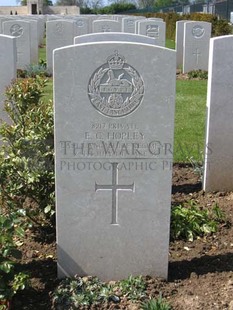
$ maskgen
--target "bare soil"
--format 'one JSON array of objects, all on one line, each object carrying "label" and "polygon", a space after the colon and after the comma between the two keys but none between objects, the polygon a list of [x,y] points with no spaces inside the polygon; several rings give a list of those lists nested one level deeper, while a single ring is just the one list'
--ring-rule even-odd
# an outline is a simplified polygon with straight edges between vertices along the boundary
[{"label": "bare soil", "polygon": [[[198,239],[192,242],[176,241],[170,243],[169,276],[168,282],[157,278],[146,277],[148,295],[154,298],[158,298],[160,292],[164,299],[171,305],[173,310],[190,310],[203,309],[207,310],[220,309],[224,309],[233,310],[233,225],[223,225],[218,232],[209,236]],[[37,232],[29,231],[21,248],[23,252],[23,258],[18,268],[25,271],[29,272],[31,277],[31,287],[17,294],[12,303],[12,309],[20,310],[21,309],[46,310],[52,308],[51,296],[50,292],[57,286],[59,282],[56,278],[56,262],[55,239],[54,232],[45,231],[45,235],[43,236]],[[173,174],[172,205],[190,201],[191,199],[204,208],[211,208],[216,202],[225,213],[230,224],[233,223],[233,192],[226,193],[224,192],[206,193],[202,192],[200,179],[198,175],[194,174],[192,167],[188,165],[174,165]],[[122,300],[117,305],[110,302],[100,307],[91,307],[88,309],[128,309],[135,310],[140,308],[138,305]]]}]

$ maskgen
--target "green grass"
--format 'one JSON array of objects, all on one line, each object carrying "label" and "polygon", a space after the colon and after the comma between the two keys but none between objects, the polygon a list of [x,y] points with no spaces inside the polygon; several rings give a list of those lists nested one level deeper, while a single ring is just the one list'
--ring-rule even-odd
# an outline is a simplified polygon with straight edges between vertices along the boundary
[{"label": "green grass", "polygon": [[196,161],[202,161],[202,153],[204,149],[205,123],[206,109],[206,102],[207,80],[177,80],[176,99],[175,126],[174,157],[174,162],[188,162],[191,157]]},{"label": "green grass", "polygon": [[53,80],[52,78],[48,78],[48,81],[44,91],[44,96],[43,100],[53,100]]},{"label": "green grass", "polygon": [[175,41],[170,39],[166,39],[166,47],[171,49],[175,49]]},{"label": "green grass", "polygon": [[45,61],[46,61],[46,46],[45,46],[41,48],[39,48],[39,59],[41,59]]}]

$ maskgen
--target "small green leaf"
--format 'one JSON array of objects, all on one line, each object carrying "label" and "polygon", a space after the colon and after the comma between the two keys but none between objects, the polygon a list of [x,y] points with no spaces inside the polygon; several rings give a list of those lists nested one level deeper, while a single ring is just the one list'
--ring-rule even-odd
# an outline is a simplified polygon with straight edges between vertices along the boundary
[{"label": "small green leaf", "polygon": [[44,210],[45,214],[49,213],[51,210],[51,205],[49,205],[45,207]]}]

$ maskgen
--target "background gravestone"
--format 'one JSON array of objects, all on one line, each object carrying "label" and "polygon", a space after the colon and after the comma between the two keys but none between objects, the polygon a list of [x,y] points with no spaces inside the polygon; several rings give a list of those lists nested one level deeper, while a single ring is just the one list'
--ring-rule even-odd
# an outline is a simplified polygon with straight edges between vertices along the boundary
[{"label": "background gravestone", "polygon": [[3,33],[7,35],[13,36],[16,38],[17,60],[17,69],[24,69],[25,67],[26,66],[31,64],[31,44],[30,39],[31,41],[30,34],[30,22],[19,20],[11,20],[13,21],[9,21],[3,22]]},{"label": "background gravestone", "polygon": [[137,20],[142,19],[138,16],[136,17],[134,16],[127,16],[122,19],[122,32],[129,33],[133,33],[134,35],[135,31],[135,27],[136,27],[135,25]]},{"label": "background gravestone", "polygon": [[75,23],[75,21],[71,20],[51,20],[46,23],[46,46],[47,68],[50,73],[52,73],[53,65],[53,50],[57,48],[73,44],[73,40],[76,35],[75,28],[76,28]]},{"label": "background gravestone", "polygon": [[73,20],[75,20],[76,27],[76,31],[75,36],[77,36],[84,35],[89,33],[89,22],[88,18],[81,17],[77,17]]},{"label": "background gravestone", "polygon": [[166,23],[162,21],[152,20],[141,20],[137,22],[138,34],[145,35],[154,39],[155,43],[155,45],[162,46],[164,47],[165,45],[166,27]]},{"label": "background gravestone", "polygon": [[146,36],[128,33],[111,33],[105,32],[107,33],[96,33],[80,36],[74,38],[74,44],[78,44],[91,42],[102,41],[122,41],[135,42],[154,45],[155,43],[153,38],[150,38]]},{"label": "background gravestone", "polygon": [[233,77],[233,62],[232,58],[233,42],[233,35],[214,38],[210,40],[210,52],[208,85],[207,100],[207,116],[206,141],[204,178],[203,187],[205,191],[233,191],[233,136],[232,107],[233,89],[232,85]]},{"label": "background gravestone", "polygon": [[0,35],[0,119],[7,120],[7,116],[3,109],[4,109],[4,102],[5,98],[4,94],[5,92],[5,88],[10,85],[12,80],[17,77],[16,76],[16,40],[15,38],[10,36]]},{"label": "background gravestone", "polygon": [[29,19],[31,20],[27,20],[30,24],[30,41],[31,59],[31,63],[38,64],[39,52],[39,33],[38,22],[37,20],[33,20]]},{"label": "background gravestone", "polygon": [[184,24],[188,21],[184,20],[181,20],[183,21],[177,21],[176,24],[176,37],[175,41],[176,45],[177,59],[177,68],[182,68],[183,64],[183,53],[184,35]]},{"label": "background gravestone", "polygon": [[88,275],[95,275],[104,280],[125,278],[131,274],[155,275],[167,278],[171,196],[172,152],[174,125],[174,107],[176,72],[176,56],[174,51],[152,45],[123,42],[101,42],[76,45],[54,50],[54,72],[56,181],[57,235],[58,270],[59,276]]},{"label": "background gravestone", "polygon": [[92,31],[93,33],[106,32],[121,32],[121,23],[117,21],[111,20],[94,20],[92,24]]},{"label": "background gravestone", "polygon": [[202,70],[208,70],[209,45],[211,34],[211,23],[205,22],[186,22],[184,25],[184,39],[183,62],[183,73],[189,72],[189,71],[201,69]]},{"label": "background gravestone", "polygon": [[7,21],[12,20],[12,18],[4,16],[5,17],[0,16],[0,34],[3,34],[3,22]]}]

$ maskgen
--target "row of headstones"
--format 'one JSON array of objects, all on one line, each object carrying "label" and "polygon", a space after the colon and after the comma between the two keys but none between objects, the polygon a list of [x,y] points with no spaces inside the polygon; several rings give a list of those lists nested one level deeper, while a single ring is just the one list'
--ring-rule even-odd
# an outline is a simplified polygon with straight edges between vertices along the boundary
[{"label": "row of headstones", "polygon": [[[58,263],[60,276],[77,274],[81,275],[94,274],[105,280],[123,278],[130,274],[149,274],[167,277],[169,232],[169,220],[171,197],[172,146],[173,142],[175,89],[176,55],[174,51],[144,43],[140,35],[134,42],[121,42],[120,36],[114,41],[84,43],[54,50],[54,72],[56,184]],[[233,150],[232,119],[232,95],[231,78],[233,74],[231,56],[233,45],[233,35],[211,39],[210,47],[207,126],[204,185],[204,190],[233,190],[232,155]],[[0,94],[15,76],[16,66],[16,38],[0,35]]]},{"label": "row of headstones", "polygon": [[[120,42],[120,35],[117,41],[99,41],[79,44],[54,50],[55,147],[56,167],[56,191],[58,268],[59,276],[95,275],[104,280],[115,280],[124,278],[131,274],[154,275],[167,278],[168,266],[169,225],[171,200],[172,147],[173,143],[176,75],[176,53],[172,50],[138,42]],[[209,69],[207,135],[204,188],[208,190],[233,190],[233,175],[232,166],[233,160],[232,89],[233,64],[231,58],[233,47],[233,35],[211,39]]]},{"label": "row of headstones", "polygon": [[13,16],[0,16],[0,34],[16,37],[17,65],[17,69],[25,69],[25,67],[31,64],[38,64],[38,51],[39,45],[43,43],[45,28],[45,16],[34,17],[36,16],[18,16],[11,17]]},{"label": "row of headstones", "polygon": [[[228,160],[223,160],[223,155],[231,158],[232,153],[230,149],[232,145],[229,140],[226,144],[226,137],[232,138],[231,130],[226,130],[224,137],[218,134],[214,134],[214,141],[218,138],[218,143],[213,143],[208,140],[213,138],[211,134],[212,122],[214,130],[217,128],[217,125],[221,126],[222,130],[225,126],[229,127],[231,123],[228,123],[227,116],[231,117],[231,112],[226,113],[227,106],[230,110],[231,108],[230,99],[224,101],[223,96],[229,96],[231,99],[231,75],[232,69],[230,52],[227,44],[231,44],[232,36],[227,36],[214,39],[212,42],[223,42],[216,51],[211,44],[210,52],[209,73],[208,98],[208,117],[212,117],[216,116],[218,118],[214,122],[210,119],[207,123],[207,136],[206,141],[209,149],[206,153],[205,160],[205,167],[204,188],[207,190],[217,190],[232,189],[232,175],[230,167],[227,169],[222,169],[223,165],[228,165]],[[7,36],[1,35],[0,53],[1,63],[0,77],[1,81],[1,96],[4,89],[16,75],[16,38],[14,39]],[[113,40],[122,40],[135,42],[137,36],[123,34],[119,35],[117,33]],[[76,43],[83,43],[105,39],[99,35],[91,36],[87,39]],[[220,157],[217,150],[213,151],[215,149],[223,150],[222,144],[223,144],[229,147],[229,152],[222,152]],[[210,106],[221,105],[218,109],[218,113],[210,114]],[[141,43],[151,44],[150,38],[141,37]],[[215,76],[214,65],[221,62],[222,60],[221,68],[219,68]],[[215,164],[211,164],[210,158],[215,159]],[[217,167],[221,167],[219,169],[218,177],[216,171]],[[223,87],[224,91],[219,90],[220,86]],[[225,178],[227,172],[229,173],[229,177]],[[108,41],[108,34],[104,34]],[[220,183],[219,180],[221,175],[223,175]],[[215,105],[211,104],[211,102],[216,102]],[[226,101],[226,105],[222,106],[225,101]],[[214,96],[210,94],[214,91]],[[213,182],[217,185],[212,186]],[[223,116],[219,117],[222,112]],[[213,173],[214,177],[210,177]],[[218,127],[218,133],[220,130]],[[220,173],[226,171],[222,174]]]},{"label": "row of headstones", "polygon": [[[48,69],[52,74],[52,54],[54,49],[78,43],[80,40],[74,40],[75,36],[85,35],[89,33],[112,32],[136,33],[150,37],[154,40],[154,44],[160,46],[165,46],[165,40],[166,26],[162,19],[157,19],[153,18],[147,19],[143,17],[121,16],[112,16],[100,16],[92,15],[87,17],[83,16],[68,16],[61,18],[61,16],[41,16],[37,17],[31,16],[22,16],[12,17],[0,17],[0,33],[7,35],[11,35],[17,38],[16,44],[17,48],[17,69],[23,69],[29,64],[38,62],[38,45],[43,43],[45,24],[48,19],[46,26],[46,40],[47,63]],[[199,69],[208,70],[209,41],[211,34],[211,24],[204,22],[198,22],[178,21],[176,29],[177,68],[182,67],[184,72]],[[89,39],[85,37],[84,41]]]},{"label": "row of headstones", "polygon": [[166,24],[160,19],[148,19],[137,17],[122,17],[121,20],[97,19],[99,17],[93,16],[91,17],[77,17],[72,19],[47,21],[46,26],[46,43],[47,65],[48,70],[51,72],[53,67],[52,60],[53,50],[60,47],[77,44],[78,38],[75,42],[74,38],[78,36],[94,33],[128,33],[144,35],[153,39],[155,45],[161,46],[165,46]]},{"label": "row of headstones", "polygon": [[[84,17],[73,18],[73,22],[63,20],[55,20],[47,22],[47,32],[46,36],[47,40],[47,63],[49,71],[52,72],[52,53],[54,49],[61,47],[88,41],[89,37],[73,39],[74,37],[89,34],[87,33],[120,32],[144,35],[153,38],[155,46],[156,45],[165,47],[166,25],[161,19],[156,19],[152,18],[146,19],[142,17],[118,17],[119,21],[106,19],[101,19],[93,16],[88,18]],[[183,73],[199,69],[204,70],[208,70],[209,42],[211,35],[211,23],[206,22],[180,21],[176,23],[176,39],[177,61],[177,68],[183,67]]]},{"label": "row of headstones", "polygon": [[[62,44],[67,45],[71,45],[73,41],[74,36],[84,35],[88,33],[111,32],[117,32],[134,33],[148,36],[154,38],[155,45],[161,46],[165,46],[165,38],[166,26],[164,22],[160,19],[151,18],[147,19],[143,17],[131,17],[117,16],[118,21],[115,20],[116,16],[112,16],[113,20],[109,20],[111,16],[99,16],[91,16],[87,17],[77,17],[73,18],[75,25],[73,26],[66,24],[61,21],[57,20],[47,24],[48,33],[47,34],[47,45],[48,65],[51,71],[52,63],[52,52],[54,48],[62,47]],[[183,73],[198,69],[208,70],[209,42],[211,35],[211,23],[204,22],[184,21],[178,21],[176,25],[176,39],[177,61],[177,68],[183,67]],[[63,30],[64,28],[65,38],[63,38],[62,28]],[[49,17],[53,19],[55,17]]]},{"label": "row of headstones", "polygon": [[165,46],[165,23],[160,19],[145,19],[143,23],[138,21],[144,17],[128,17],[118,16],[117,20],[113,20],[113,16],[100,16],[92,15],[87,17],[83,16],[68,16],[61,18],[61,16],[41,16],[37,17],[31,16],[19,16],[15,17],[9,16],[8,17],[4,16],[0,17],[0,33],[7,35],[11,35],[16,37],[17,55],[17,69],[23,69],[28,65],[32,63],[38,63],[38,45],[43,43],[45,25],[45,21],[47,20],[46,27],[46,46],[48,70],[52,73],[52,54],[54,49],[73,44],[74,37],[89,33],[108,32],[120,32],[144,34],[154,39],[156,45]]}]

